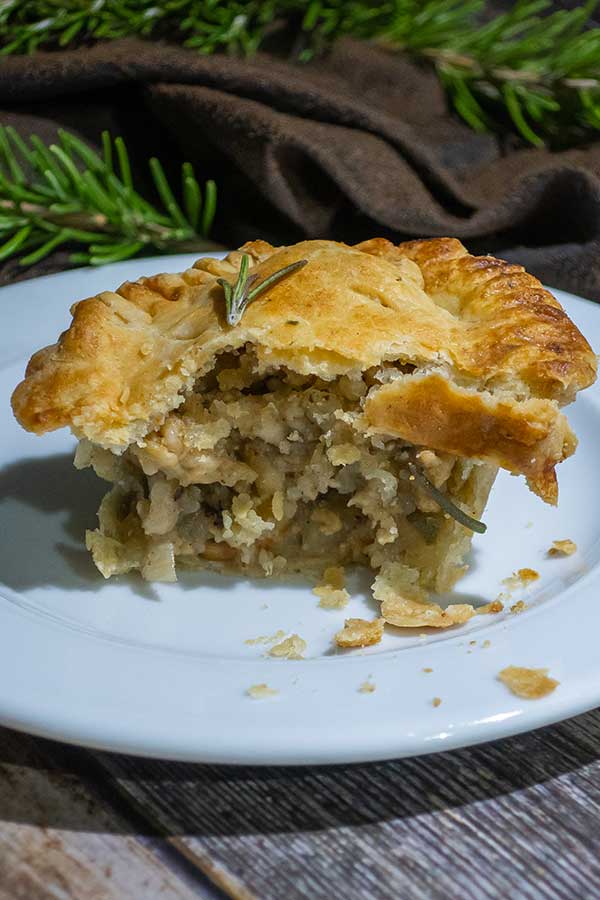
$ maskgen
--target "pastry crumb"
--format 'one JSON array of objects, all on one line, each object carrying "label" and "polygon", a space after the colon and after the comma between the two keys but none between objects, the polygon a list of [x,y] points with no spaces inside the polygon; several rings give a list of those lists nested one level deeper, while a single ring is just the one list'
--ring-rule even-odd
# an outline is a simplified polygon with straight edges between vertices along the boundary
[{"label": "pastry crumb", "polygon": [[432,699],[432,703],[433,707],[439,707],[442,702],[441,698],[437,697],[435,697]]},{"label": "pastry crumb", "polygon": [[343,567],[333,566],[325,569],[320,583],[313,589],[313,593],[320,598],[318,606],[327,609],[343,609],[348,603],[350,596],[348,592],[345,588],[345,571]]},{"label": "pastry crumb", "polygon": [[482,648],[486,649],[490,647],[491,645],[491,641],[489,640],[484,640],[482,644]]},{"label": "pastry crumb", "polygon": [[[436,628],[446,628],[458,624],[463,624],[473,616],[474,610],[472,606],[467,604],[458,604],[450,605],[444,609],[435,603],[415,600],[396,594],[395,596],[387,595],[383,600],[381,609],[384,620],[390,624],[399,627],[419,627],[428,626]],[[375,599],[380,599],[375,590],[374,592]]]},{"label": "pastry crumb", "polygon": [[540,577],[539,573],[535,570],[527,567],[518,570],[517,574],[523,584],[528,584],[539,579]]},{"label": "pastry crumb", "polygon": [[504,609],[504,604],[499,600],[497,599],[478,608],[476,611],[477,614],[496,614],[502,612]]},{"label": "pastry crumb", "polygon": [[421,670],[425,673],[429,673],[433,672],[433,669],[429,667],[426,667]]},{"label": "pastry crumb", "polygon": [[361,693],[373,693],[376,689],[376,684],[366,679],[359,687],[358,690]]},{"label": "pastry crumb", "polygon": [[306,649],[307,645],[306,641],[302,639],[299,635],[294,633],[284,640],[270,648],[269,653],[271,656],[293,660],[303,659],[303,654]]},{"label": "pastry crumb", "polygon": [[386,622],[395,626],[412,628],[423,627],[445,628],[468,621],[474,614],[474,608],[468,604],[458,604],[450,605],[444,609],[436,603],[427,600],[427,595],[417,584],[417,571],[393,562],[382,569],[376,577],[372,588],[374,598],[381,602],[381,613]]},{"label": "pastry crumb", "polygon": [[533,569],[525,567],[520,569],[508,577],[502,580],[502,584],[506,586],[509,591],[528,586],[531,583],[539,579],[539,573]]},{"label": "pastry crumb", "polygon": [[546,696],[554,691],[559,684],[558,681],[548,676],[548,668],[534,669],[524,667],[508,666],[498,674],[498,679],[509,688],[513,694],[525,699],[538,699]]},{"label": "pastry crumb", "polygon": [[280,691],[269,687],[265,682],[260,684],[257,684],[250,687],[245,691],[247,695],[254,699],[263,699],[277,695]]},{"label": "pastry crumb", "polygon": [[527,607],[523,600],[521,600],[516,603],[510,608],[510,613],[514,614],[518,614],[526,610]]},{"label": "pastry crumb", "polygon": [[577,545],[571,539],[565,539],[561,540],[554,540],[548,551],[548,556],[552,557],[567,556],[573,555],[577,550]]},{"label": "pastry crumb", "polygon": [[286,632],[282,630],[278,630],[275,634],[271,635],[260,635],[254,638],[245,639],[244,643],[247,645],[252,645],[274,643],[280,640],[285,636]]},{"label": "pastry crumb", "polygon": [[378,618],[371,621],[359,618],[350,618],[345,621],[344,628],[335,634],[335,639],[338,646],[343,648],[362,647],[373,645],[381,641],[383,634],[385,620],[382,618]]},{"label": "pastry crumb", "polygon": [[475,640],[470,640],[469,643],[470,646],[472,646],[476,645],[477,641]]}]

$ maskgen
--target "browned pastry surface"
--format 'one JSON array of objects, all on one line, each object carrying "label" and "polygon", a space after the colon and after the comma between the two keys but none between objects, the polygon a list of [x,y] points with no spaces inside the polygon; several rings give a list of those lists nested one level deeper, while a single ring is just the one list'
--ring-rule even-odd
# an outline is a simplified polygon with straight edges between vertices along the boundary
[{"label": "browned pastry surface", "polygon": [[365,404],[365,428],[403,438],[419,445],[493,463],[527,476],[531,488],[549,502],[556,502],[555,465],[572,453],[577,442],[559,408],[595,379],[596,359],[591,348],[552,295],[520,267],[489,257],[472,257],[456,239],[417,240],[397,246],[376,238],[353,247],[329,241],[307,241],[281,249],[257,240],[243,247],[260,279],[296,260],[307,258],[308,265],[269,289],[249,306],[238,327],[226,325],[220,276],[235,281],[242,251],[231,252],[225,260],[202,259],[181,275],[161,275],[131,283],[74,304],[72,325],[54,345],[36,353],[13,397],[14,413],[25,428],[40,433],[67,425],[96,444],[119,451],[160,426],[170,411],[178,407],[197,377],[211,368],[217,353],[251,344],[261,362],[330,380],[345,374],[356,374],[386,362],[399,361],[407,370],[400,379],[372,388]]}]

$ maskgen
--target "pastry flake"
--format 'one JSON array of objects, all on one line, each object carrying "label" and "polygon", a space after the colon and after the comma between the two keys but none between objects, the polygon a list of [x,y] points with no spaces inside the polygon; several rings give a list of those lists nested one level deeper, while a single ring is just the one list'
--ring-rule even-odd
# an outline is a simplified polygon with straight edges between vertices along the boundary
[{"label": "pastry flake", "polygon": [[510,665],[501,671],[498,677],[509,689],[515,695],[525,699],[540,699],[552,693],[560,683],[558,681],[548,676],[548,668],[535,669]]},{"label": "pastry flake", "polygon": [[380,618],[370,621],[360,618],[350,618],[345,621],[344,628],[335,635],[335,639],[338,646],[344,648],[350,648],[371,646],[380,642],[383,636],[384,626],[384,619]]},{"label": "pastry flake", "polygon": [[553,557],[570,556],[577,552],[577,547],[576,543],[569,539],[563,539],[559,540],[554,540],[548,552],[548,556]]},{"label": "pastry flake", "polygon": [[246,694],[253,699],[266,699],[278,695],[279,691],[270,687],[265,683],[260,683],[249,687],[246,691]]},{"label": "pastry flake", "polygon": [[303,659],[303,654],[307,646],[306,641],[297,634],[294,633],[285,639],[271,647],[269,651],[270,656],[292,660],[298,660]]}]

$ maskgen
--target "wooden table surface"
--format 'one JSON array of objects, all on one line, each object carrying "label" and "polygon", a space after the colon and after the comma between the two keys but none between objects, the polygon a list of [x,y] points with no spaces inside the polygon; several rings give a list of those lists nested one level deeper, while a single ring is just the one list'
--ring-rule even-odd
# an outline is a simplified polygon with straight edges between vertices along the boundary
[{"label": "wooden table surface", "polygon": [[387,763],[321,768],[261,768],[208,766],[139,759],[76,748],[0,729],[0,900],[118,900],[212,898],[311,900],[317,898],[409,900],[413,898],[578,898],[600,898],[600,710],[523,736],[465,750]]}]

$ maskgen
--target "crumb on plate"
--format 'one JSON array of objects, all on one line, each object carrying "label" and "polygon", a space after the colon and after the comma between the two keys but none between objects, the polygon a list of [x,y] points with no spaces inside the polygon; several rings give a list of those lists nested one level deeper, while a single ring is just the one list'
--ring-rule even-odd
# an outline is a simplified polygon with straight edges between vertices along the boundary
[{"label": "crumb on plate", "polygon": [[272,643],[279,641],[285,636],[286,632],[282,630],[278,630],[275,634],[271,635],[260,635],[254,638],[245,639],[244,643],[248,645],[252,645]]},{"label": "crumb on plate", "polygon": [[[449,605],[444,609],[435,603],[414,600],[397,594],[395,596],[387,595],[382,603],[381,610],[383,618],[388,623],[398,627],[419,627],[428,626],[438,628],[445,628],[468,621],[474,614],[473,606],[466,604],[459,604]],[[376,599],[380,599],[375,593]]]},{"label": "crumb on plate", "polygon": [[432,705],[435,707],[439,707],[442,701],[441,698],[437,697],[434,697],[432,701]]},{"label": "crumb on plate", "polygon": [[254,699],[265,699],[269,697],[277,695],[279,691],[270,687],[265,683],[253,685],[246,690],[247,695]]},{"label": "crumb on plate", "polygon": [[306,641],[302,639],[299,635],[294,633],[284,640],[270,648],[269,655],[280,658],[294,660],[303,659],[302,655],[307,647]]},{"label": "crumb on plate", "polygon": [[529,568],[521,568],[510,576],[502,580],[502,584],[505,585],[508,590],[514,590],[519,588],[528,586],[531,583],[539,579],[539,573],[533,569]]},{"label": "crumb on plate", "polygon": [[486,649],[490,647],[491,645],[491,641],[489,640],[484,640],[482,644],[482,648]]},{"label": "crumb on plate", "polygon": [[497,599],[478,608],[477,607],[476,613],[481,615],[482,614],[496,614],[502,612],[504,608],[503,603]]},{"label": "crumb on plate", "polygon": [[376,689],[376,684],[366,679],[359,687],[358,690],[361,693],[373,693]]},{"label": "crumb on plate", "polygon": [[345,621],[344,628],[335,635],[337,645],[344,648],[363,647],[376,644],[382,640],[385,619],[379,618],[370,621],[359,618],[350,618]]},{"label": "crumb on plate", "polygon": [[527,699],[538,699],[544,697],[553,692],[558,685],[558,681],[548,676],[548,668],[535,669],[515,666],[508,666],[498,674],[498,678],[517,696]]},{"label": "crumb on plate", "polygon": [[408,628],[423,627],[445,628],[468,621],[474,614],[474,608],[468,604],[458,604],[450,605],[444,609],[436,603],[427,600],[427,595],[417,583],[417,571],[408,567],[397,564],[393,564],[377,575],[373,587],[373,597],[381,602],[381,614],[385,621],[395,626]]},{"label": "crumb on plate", "polygon": [[343,567],[333,566],[325,569],[320,583],[313,589],[313,593],[320,598],[319,605],[321,608],[332,609],[341,609],[345,607],[349,600],[349,594],[345,587],[345,571]]},{"label": "crumb on plate", "polygon": [[421,670],[425,673],[429,673],[433,672],[433,669],[430,667],[426,667]]},{"label": "crumb on plate", "polygon": [[510,613],[514,614],[518,614],[524,611],[527,607],[524,601],[520,600],[510,607]]},{"label": "crumb on plate", "polygon": [[554,540],[548,552],[548,556],[552,557],[565,556],[572,556],[577,550],[577,545],[571,539],[565,539],[561,540]]}]

